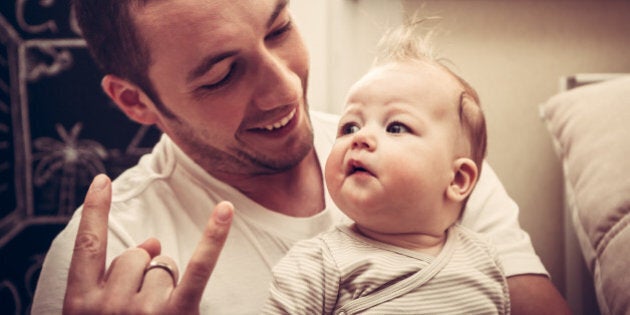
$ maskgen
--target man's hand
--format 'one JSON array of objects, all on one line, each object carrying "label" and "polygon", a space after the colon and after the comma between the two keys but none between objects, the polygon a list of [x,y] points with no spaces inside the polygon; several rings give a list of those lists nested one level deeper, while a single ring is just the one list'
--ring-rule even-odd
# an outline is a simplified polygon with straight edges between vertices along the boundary
[{"label": "man's hand", "polygon": [[227,202],[221,202],[215,208],[210,219],[183,275],[182,280],[178,283],[179,272],[173,260],[169,257],[161,255],[160,242],[152,237],[137,247],[129,249],[114,259],[109,269],[106,269],[107,231],[108,216],[111,200],[111,182],[106,175],[97,175],[87,193],[79,226],[69,271],[67,287],[64,303],[64,314],[99,314],[103,313],[130,314],[146,314],[150,313],[171,314],[198,314],[203,292],[216,263],[227,236],[233,216],[233,206]]}]

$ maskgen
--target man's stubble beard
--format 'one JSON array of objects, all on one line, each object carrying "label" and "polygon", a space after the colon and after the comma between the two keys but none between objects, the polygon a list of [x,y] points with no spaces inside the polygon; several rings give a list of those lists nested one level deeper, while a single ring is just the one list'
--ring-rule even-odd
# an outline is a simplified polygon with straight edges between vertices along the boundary
[{"label": "man's stubble beard", "polygon": [[206,135],[212,131],[205,130],[200,134],[195,132],[190,126],[177,117],[170,120],[175,139],[173,139],[184,152],[207,172],[216,176],[221,174],[242,175],[268,175],[280,173],[291,169],[299,164],[313,149],[313,143],[314,139],[312,125],[308,111],[306,109],[306,118],[308,122],[307,133],[301,132],[294,146],[296,148],[289,152],[284,151],[268,154],[243,149],[251,147],[236,137],[236,144],[224,150],[217,148],[203,139],[211,139]]}]

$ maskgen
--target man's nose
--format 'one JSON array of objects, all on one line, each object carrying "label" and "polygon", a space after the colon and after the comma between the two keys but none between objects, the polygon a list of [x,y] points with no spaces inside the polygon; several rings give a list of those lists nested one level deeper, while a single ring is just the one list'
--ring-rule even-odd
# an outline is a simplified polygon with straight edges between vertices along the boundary
[{"label": "man's nose", "polygon": [[254,102],[257,107],[264,110],[269,110],[281,106],[298,102],[302,94],[302,90],[301,81],[298,74],[288,67],[287,62],[280,57],[270,52],[262,54],[258,77],[258,85],[254,97]]}]

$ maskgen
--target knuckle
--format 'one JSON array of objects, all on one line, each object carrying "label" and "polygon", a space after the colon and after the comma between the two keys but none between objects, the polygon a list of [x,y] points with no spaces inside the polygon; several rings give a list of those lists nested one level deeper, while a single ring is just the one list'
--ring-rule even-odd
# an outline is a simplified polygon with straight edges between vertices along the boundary
[{"label": "knuckle", "polygon": [[72,297],[66,297],[64,301],[63,308],[63,314],[79,314],[85,312],[84,307],[82,307],[86,304],[80,298]]},{"label": "knuckle", "polygon": [[212,272],[211,268],[208,268],[207,264],[198,262],[191,261],[188,266],[187,269],[188,274],[189,274],[192,279],[198,279],[195,281],[206,281],[210,276]]},{"label": "knuckle", "polygon": [[134,308],[133,314],[142,315],[159,314],[158,310],[155,309],[155,308],[148,304],[141,304],[143,305],[139,306],[135,309]]},{"label": "knuckle", "polygon": [[130,304],[128,299],[115,298],[107,299],[107,302],[99,308],[97,314],[133,314],[129,312],[129,304]]},{"label": "knuckle", "polygon": [[96,300],[86,298],[85,296],[66,296],[63,303],[63,307],[62,314],[96,314],[99,307],[98,303],[92,303]]},{"label": "knuckle", "polygon": [[147,260],[147,261],[151,258],[148,252],[145,250],[141,248],[135,247],[131,247],[133,248],[129,248],[123,252],[124,253],[120,255],[124,255],[128,257],[134,257],[131,259],[138,259]]},{"label": "knuckle", "polygon": [[225,229],[221,228],[215,228],[213,229],[206,229],[205,234],[204,236],[212,242],[215,243],[220,243],[224,242],[227,236],[227,233],[225,233]]},{"label": "knuckle", "polygon": [[127,309],[130,314],[139,315],[168,314],[168,313],[163,302],[157,302],[154,300],[150,299],[146,296],[137,298],[133,301],[132,306],[127,308]]},{"label": "knuckle", "polygon": [[138,248],[129,248],[122,253],[118,256],[114,257],[112,261],[108,270],[108,273],[110,273],[115,269],[121,269],[132,268],[138,265],[146,265],[150,261],[150,257],[148,253],[142,249]]},{"label": "knuckle", "polygon": [[128,248],[118,256],[114,258],[115,261],[130,262],[148,262],[150,259],[150,255],[144,250],[140,248]]},{"label": "knuckle", "polygon": [[95,254],[99,253],[102,246],[102,241],[96,234],[84,232],[79,232],[76,237],[74,251],[89,254]]}]

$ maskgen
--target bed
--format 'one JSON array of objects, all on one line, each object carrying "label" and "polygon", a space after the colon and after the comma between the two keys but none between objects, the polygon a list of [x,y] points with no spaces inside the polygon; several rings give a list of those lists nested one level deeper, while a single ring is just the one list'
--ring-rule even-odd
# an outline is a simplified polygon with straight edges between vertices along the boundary
[{"label": "bed", "polygon": [[[583,74],[563,78],[561,91],[540,106],[541,116],[547,127],[562,167],[565,190],[565,226],[566,298],[575,313],[590,314],[597,312],[604,314],[630,314],[630,74]],[[588,298],[595,300],[594,305],[589,305]]]}]

